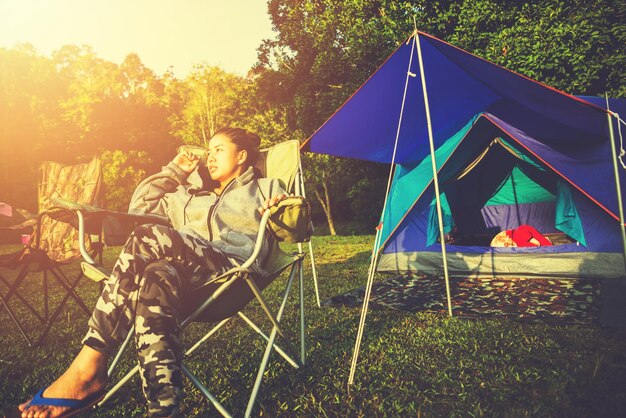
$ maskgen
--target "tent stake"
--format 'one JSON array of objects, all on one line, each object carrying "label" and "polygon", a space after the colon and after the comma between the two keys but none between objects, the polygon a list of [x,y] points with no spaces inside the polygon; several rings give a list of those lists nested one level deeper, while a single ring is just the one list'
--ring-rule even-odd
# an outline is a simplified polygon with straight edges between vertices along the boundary
[{"label": "tent stake", "polygon": [[[383,220],[386,208],[393,175],[395,171],[394,167],[400,131],[407,92],[409,79],[411,75],[411,67],[413,58],[413,54],[411,53],[409,60],[405,82],[403,97],[399,117],[395,140],[387,186],[381,217],[381,221],[376,230],[376,234],[368,274],[368,278],[363,303],[351,365],[348,382],[348,391],[353,382],[365,324],[374,277],[378,260],[379,250],[383,227]],[[417,33],[415,30],[413,40],[415,44]]]},{"label": "tent stake", "polygon": [[607,117],[609,128],[609,133],[611,141],[611,150],[613,162],[616,188],[619,212],[620,220],[620,228],[622,237],[625,268],[626,270],[626,233],[624,223],[624,215],[619,174],[616,150],[615,149],[615,141],[612,120],[612,113],[609,108],[608,94],[605,94],[607,110]]},{"label": "tent stake", "polygon": [[416,32],[416,42],[421,79],[427,123],[430,151],[433,175],[433,182],[435,190],[436,203],[438,219],[443,266],[449,317],[453,316],[452,311],[451,296],[447,260],[447,256],[442,213],[440,197],[438,177],[436,161],[431,119],[427,89],[422,56],[419,36]]}]

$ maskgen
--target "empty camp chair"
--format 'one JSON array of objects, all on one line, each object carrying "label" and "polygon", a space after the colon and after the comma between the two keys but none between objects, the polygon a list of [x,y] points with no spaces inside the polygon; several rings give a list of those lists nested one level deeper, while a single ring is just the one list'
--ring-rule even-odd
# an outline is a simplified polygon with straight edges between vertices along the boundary
[{"label": "empty camp chair", "polygon": [[[46,325],[38,339],[38,343],[44,339],[69,299],[73,299],[87,315],[91,312],[75,290],[82,273],[70,281],[60,267],[80,258],[80,254],[77,231],[69,225],[50,218],[47,210],[51,204],[51,200],[60,197],[86,204],[97,203],[102,183],[101,161],[96,158],[89,163],[67,166],[53,162],[43,162],[39,169],[38,192],[38,201],[39,209],[34,230],[28,239],[24,240],[24,247],[16,252],[0,256],[0,281],[9,290],[0,292],[0,309],[7,312],[28,344],[33,344],[24,326],[22,317],[14,311],[11,302],[19,302],[31,312],[37,320]],[[49,277],[50,277],[64,289],[65,295],[50,313]],[[32,293],[32,283],[41,278],[43,288]],[[91,253],[95,250],[88,237],[85,243],[86,250]],[[25,298],[25,292],[28,285],[29,294],[42,295],[35,298]],[[9,271],[17,272],[9,275]]]},{"label": "empty camp chair", "polygon": [[[185,329],[192,321],[209,322],[216,325],[184,353],[186,357],[190,355],[229,321],[234,318],[239,318],[267,341],[254,383],[249,388],[250,392],[245,416],[251,414],[271,354],[274,350],[296,369],[305,363],[305,327],[303,263],[305,255],[300,244],[296,253],[288,254],[277,247],[263,268],[270,273],[264,275],[254,274],[248,269],[256,259],[265,233],[275,233],[280,236],[294,226],[289,217],[277,218],[278,214],[288,212],[289,205],[299,205],[300,218],[293,220],[307,227],[300,229],[301,235],[293,239],[299,243],[309,241],[310,233],[310,209],[305,199],[296,197],[286,199],[270,211],[265,212],[257,238],[257,246],[251,257],[240,266],[233,268],[205,285],[213,292],[198,291],[197,294],[211,294],[207,300],[193,302],[198,308],[181,323],[181,329]],[[257,167],[263,176],[272,176],[281,180],[287,190],[302,192],[301,183],[298,141],[290,141],[262,151]],[[115,215],[126,221],[134,219],[140,222],[164,221],[154,216],[119,214],[59,201],[57,218],[67,217],[68,210],[78,214],[80,231],[86,231],[93,228],[107,216]],[[299,302],[300,346],[298,351],[281,324],[293,283],[297,278],[299,282]],[[289,273],[282,299],[277,306],[271,306],[263,295],[263,290],[287,269]],[[223,416],[231,415],[211,392],[185,366],[183,361],[182,371]],[[265,332],[242,311],[252,301],[258,302],[267,321]],[[102,406],[112,396],[140,369],[136,366],[110,390],[98,406]],[[109,368],[110,377],[119,362],[123,352],[130,342],[133,334],[131,330]],[[273,232],[267,226],[271,212],[273,219]],[[88,272],[92,267],[86,264],[85,268]],[[244,353],[252,359],[251,353]]]}]

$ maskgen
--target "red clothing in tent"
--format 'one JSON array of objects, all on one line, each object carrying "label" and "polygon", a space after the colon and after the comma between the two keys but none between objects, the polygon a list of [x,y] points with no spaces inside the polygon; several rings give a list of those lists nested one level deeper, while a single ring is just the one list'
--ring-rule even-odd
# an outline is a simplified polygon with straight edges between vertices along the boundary
[{"label": "red clothing in tent", "polygon": [[[507,230],[506,233],[515,243],[519,247],[544,246],[549,246],[553,245],[551,241],[540,233],[536,229],[529,225],[524,224],[515,229]],[[537,242],[532,242],[533,238]]]}]

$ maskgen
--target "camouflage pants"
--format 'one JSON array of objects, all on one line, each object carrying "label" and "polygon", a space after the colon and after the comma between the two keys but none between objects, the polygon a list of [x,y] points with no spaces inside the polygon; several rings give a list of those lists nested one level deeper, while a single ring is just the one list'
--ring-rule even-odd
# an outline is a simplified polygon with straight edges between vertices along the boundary
[{"label": "camouflage pants", "polygon": [[89,323],[89,330],[83,341],[85,345],[104,353],[111,354],[126,336],[132,325],[135,325],[135,340],[141,374],[143,391],[147,401],[150,416],[176,416],[183,389],[181,366],[182,354],[179,338],[179,325],[183,315],[188,311],[185,301],[190,291],[203,283],[208,279],[232,267],[232,263],[224,254],[213,248],[209,242],[197,236],[184,233],[168,227],[153,225],[146,225],[138,228],[132,233],[120,255],[98,301]]}]

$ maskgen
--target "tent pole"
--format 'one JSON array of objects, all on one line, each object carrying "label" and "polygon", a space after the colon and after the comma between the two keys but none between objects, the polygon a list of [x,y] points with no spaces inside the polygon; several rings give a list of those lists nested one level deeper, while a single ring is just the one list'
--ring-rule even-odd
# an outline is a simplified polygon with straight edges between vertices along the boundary
[{"label": "tent pole", "polygon": [[416,41],[422,86],[427,124],[430,150],[436,201],[442,256],[445,283],[449,317],[453,316],[452,312],[451,297],[447,260],[447,256],[443,222],[437,169],[431,119],[427,89],[422,56],[420,42],[418,33],[416,33]]},{"label": "tent pole", "polygon": [[612,113],[609,108],[609,104],[608,95],[605,94],[607,110],[607,117],[609,128],[609,133],[611,141],[611,148],[616,188],[620,221],[620,228],[622,237],[625,268],[626,268],[626,233],[624,223],[624,213],[622,200],[620,180],[619,175],[619,171],[615,146],[615,140],[612,121]]},{"label": "tent pole", "polygon": [[372,253],[371,261],[368,272],[368,277],[359,324],[357,333],[357,337],[353,354],[348,382],[348,386],[353,384],[356,367],[357,362],[364,331],[365,321],[369,304],[375,271],[376,264],[378,259],[378,246],[380,243],[382,228],[377,228],[374,246]]},{"label": "tent pole", "polygon": [[[353,382],[365,325],[365,321],[368,309],[370,296],[379,255],[379,248],[382,235],[383,225],[383,221],[392,180],[393,175],[395,171],[394,167],[399,137],[409,80],[409,76],[415,76],[410,72],[413,56],[411,52],[409,60],[405,82],[403,97],[399,117],[391,163],[384,203],[381,215],[381,221],[376,230],[376,235],[370,264],[368,273],[368,277],[358,329],[348,382],[348,389]],[[413,42],[416,42],[417,31],[414,32]]]}]

